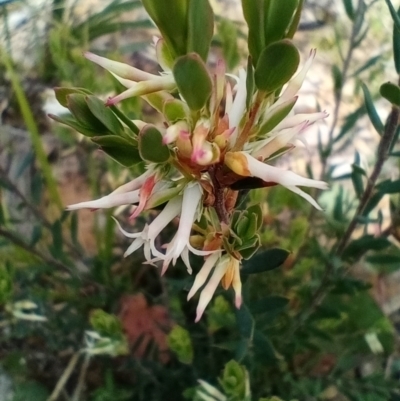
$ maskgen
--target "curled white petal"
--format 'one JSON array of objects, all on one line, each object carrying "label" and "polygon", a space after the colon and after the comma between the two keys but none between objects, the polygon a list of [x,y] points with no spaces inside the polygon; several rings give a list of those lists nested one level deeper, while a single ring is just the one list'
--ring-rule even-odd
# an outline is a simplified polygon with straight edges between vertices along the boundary
[{"label": "curled white petal", "polygon": [[77,203],[78,204],[69,205],[66,209],[70,211],[85,208],[94,209],[109,208],[121,205],[139,203],[139,190],[132,191],[123,193],[110,194],[106,196],[99,199],[90,201]]}]

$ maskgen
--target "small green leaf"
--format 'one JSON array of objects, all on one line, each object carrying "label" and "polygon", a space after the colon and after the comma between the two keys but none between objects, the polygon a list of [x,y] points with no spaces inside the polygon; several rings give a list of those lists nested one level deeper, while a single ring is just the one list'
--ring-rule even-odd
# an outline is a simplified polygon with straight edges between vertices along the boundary
[{"label": "small green leaf", "polygon": [[367,257],[366,260],[368,263],[380,265],[390,265],[394,264],[400,267],[400,255],[376,254],[378,255],[372,255]]},{"label": "small green leaf", "polygon": [[188,120],[190,116],[190,110],[185,102],[178,99],[169,99],[164,102],[163,113],[167,120],[171,124],[178,122],[176,121],[184,120]]},{"label": "small green leaf", "polygon": [[338,93],[341,89],[343,85],[343,81],[342,72],[339,67],[335,64],[333,64],[331,68],[331,71],[334,85],[334,89],[335,93]]},{"label": "small green leaf", "polygon": [[376,186],[376,188],[380,193],[385,194],[391,194],[400,193],[400,179],[394,181],[388,180],[386,180],[380,183]]},{"label": "small green leaf", "polygon": [[94,131],[99,135],[110,133],[106,126],[99,121],[93,114],[89,108],[86,102],[86,95],[74,93],[67,96],[67,104],[69,109],[80,125],[82,125],[87,128]]},{"label": "small green leaf", "polygon": [[249,305],[250,310],[255,314],[280,312],[285,309],[289,302],[289,299],[281,296],[268,296],[261,299]]},{"label": "small green leaf", "polygon": [[254,319],[252,315],[246,305],[243,304],[240,308],[235,311],[236,319],[237,324],[240,335],[244,338],[248,340],[252,340],[254,329],[255,324]]},{"label": "small green leaf", "polygon": [[87,95],[91,95],[92,93],[86,89],[84,88],[75,88],[59,87],[55,87],[54,89],[56,98],[61,105],[67,108],[68,106],[68,101],[67,96],[74,93],[79,94]]},{"label": "small green leaf", "polygon": [[164,163],[168,161],[170,157],[170,153],[169,149],[167,145],[163,144],[163,137],[159,130],[153,125],[147,124],[142,129],[139,134],[139,149],[140,155],[142,159],[150,162],[159,163]]},{"label": "small green leaf", "polygon": [[86,102],[90,110],[97,119],[112,133],[116,135],[120,135],[123,134],[123,126],[115,115],[109,107],[106,107],[103,101],[94,96],[86,96]]},{"label": "small green leaf", "polygon": [[352,241],[348,246],[343,254],[343,259],[348,259],[353,257],[357,257],[361,253],[363,253],[369,250],[375,250],[377,251],[382,250],[390,246],[392,244],[385,238],[379,237],[375,237],[372,235],[365,235],[358,239]]},{"label": "small green leaf", "polygon": [[66,125],[70,127],[84,135],[88,137],[92,137],[98,135],[98,132],[94,130],[89,129],[77,122],[77,121],[72,115],[68,115],[58,116],[51,114],[47,115],[52,119],[58,122]]},{"label": "small green leaf", "polygon": [[[400,72],[400,31],[394,24],[393,31],[393,35],[392,39],[393,47],[394,62],[396,71],[399,76]],[[397,12],[397,16],[400,17],[400,7]]]},{"label": "small green leaf", "polygon": [[194,355],[193,347],[189,331],[178,325],[175,325],[172,329],[168,335],[167,340],[168,345],[171,350],[175,353],[178,359],[181,363],[188,364],[192,364]]},{"label": "small green leaf", "polygon": [[262,51],[265,47],[265,40],[263,32],[264,26],[265,25],[264,18],[264,8],[265,0],[241,0],[244,17],[247,23],[249,31],[248,34],[248,44],[249,52],[252,58],[253,65],[257,64],[259,57]]},{"label": "small green leaf", "polygon": [[190,0],[188,10],[188,24],[187,53],[194,52],[200,55],[200,56],[206,63],[214,28],[214,14],[208,0]]},{"label": "small green leaf", "polygon": [[249,56],[248,59],[247,64],[246,85],[246,107],[249,111],[252,100],[254,92],[255,87],[254,76],[254,69],[251,56]]},{"label": "small green leaf", "polygon": [[371,122],[374,127],[380,136],[381,135],[382,135],[384,128],[384,127],[379,117],[374,105],[369,91],[367,87],[363,82],[362,84],[361,84],[364,95],[364,101],[367,112]]},{"label": "small green leaf", "polygon": [[165,40],[174,58],[186,54],[187,49],[188,31],[188,12],[189,0],[170,0],[166,1],[154,0],[142,0],[143,5],[147,12],[155,23],[160,31],[164,40]]},{"label": "small green leaf", "polygon": [[[235,360],[230,360],[225,366],[222,376],[219,380],[219,382],[224,391],[225,394],[228,395],[230,400],[246,400],[246,388],[248,377],[246,370],[243,366],[239,365]],[[211,400],[211,397],[206,398]]]},{"label": "small green leaf", "polygon": [[268,45],[284,38],[295,13],[299,4],[299,0],[287,0],[283,1],[275,1],[269,2],[269,7],[266,7],[266,14],[265,19],[264,30],[265,44]]},{"label": "small green leaf", "polygon": [[297,96],[295,98],[287,100],[288,101],[283,102],[278,106],[274,110],[272,114],[271,112],[263,122],[258,133],[260,136],[265,134],[273,130],[290,112],[293,108],[297,100]]},{"label": "small green leaf", "polygon": [[281,41],[273,43],[263,50],[258,61],[255,71],[255,83],[258,89],[270,93],[281,87],[290,80],[290,79],[296,71],[298,67],[300,59],[298,50],[287,38]]},{"label": "small green leaf", "polygon": [[[255,353],[254,355],[257,360],[261,361],[263,365],[271,364],[275,363],[278,359],[278,355],[271,342],[265,334],[259,330],[255,330],[254,337],[254,347]],[[272,398],[265,401],[282,401],[279,399]]]},{"label": "small green leaf", "polygon": [[352,166],[352,170],[351,177],[356,194],[358,199],[360,199],[364,191],[364,185],[362,176],[366,175],[365,171],[359,166],[360,162],[360,157],[358,152],[356,152],[355,157],[355,161],[353,165]]},{"label": "small green leaf", "polygon": [[355,14],[352,0],[343,0],[344,7],[347,15],[350,20],[353,21],[355,17]]},{"label": "small green leaf", "polygon": [[385,0],[389,9],[391,15],[393,20],[395,29],[397,29],[399,32],[400,30],[400,18],[397,13],[390,0]]},{"label": "small green leaf", "polygon": [[380,90],[380,95],[386,99],[394,105],[400,107],[400,88],[399,86],[389,82],[386,83],[381,85]]},{"label": "small green leaf", "polygon": [[273,248],[257,254],[250,260],[245,262],[241,271],[242,274],[254,274],[272,270],[279,267],[284,263],[288,256],[289,252],[283,249]]},{"label": "small green leaf", "polygon": [[368,216],[371,211],[375,208],[383,197],[384,193],[377,191],[379,192],[374,193],[366,205],[362,213],[362,216]]},{"label": "small green leaf", "polygon": [[[218,38],[221,44],[225,61],[229,70],[233,70],[237,66],[240,61],[241,57],[239,52],[238,39],[238,29],[237,24],[230,20],[223,17],[217,26],[217,32]],[[249,71],[249,69],[246,70]]]},{"label": "small green leaf", "polygon": [[200,110],[210,98],[212,90],[212,82],[210,76],[204,63],[196,53],[192,53],[178,58],[173,68],[173,73],[176,83],[181,94],[187,103],[190,109],[195,110]]},{"label": "small green leaf", "polygon": [[139,154],[137,147],[130,141],[122,137],[114,135],[105,135],[91,138],[92,141],[100,146],[102,150],[119,163],[127,167],[137,164],[142,161]]}]

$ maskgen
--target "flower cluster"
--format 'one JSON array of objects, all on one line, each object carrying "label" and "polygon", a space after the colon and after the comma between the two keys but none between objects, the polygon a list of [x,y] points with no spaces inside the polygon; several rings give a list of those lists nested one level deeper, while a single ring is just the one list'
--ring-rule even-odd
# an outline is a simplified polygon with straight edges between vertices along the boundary
[{"label": "flower cluster", "polygon": [[[275,92],[249,91],[248,76],[242,68],[237,76],[226,74],[224,61],[219,61],[213,73],[206,71],[211,90],[204,104],[192,105],[197,102],[188,95],[177,97],[170,93],[181,92],[179,75],[172,73],[162,53],[163,39],[155,39],[159,64],[165,68],[159,77],[130,66],[89,53],[85,56],[109,71],[128,90],[107,100],[106,106],[111,106],[129,97],[141,96],[163,114],[164,128],[159,129],[140,121],[133,122],[139,130],[139,139],[154,146],[142,145],[141,156],[146,163],[145,173],[118,188],[110,194],[99,199],[68,206],[68,210],[109,208],[121,205],[136,205],[129,219],[135,219],[142,211],[165,205],[157,217],[140,232],[128,233],[117,223],[121,233],[134,240],[126,251],[125,257],[142,247],[147,263],[161,262],[163,275],[171,263],[175,265],[178,258],[182,259],[191,275],[190,253],[204,257],[204,263],[194,280],[188,299],[201,289],[197,310],[196,322],[200,319],[220,282],[225,289],[233,286],[236,308],[241,306],[241,292],[240,269],[242,259],[251,257],[260,245],[257,230],[261,223],[261,214],[257,207],[245,217],[235,212],[235,206],[240,190],[248,185],[259,187],[281,185],[304,198],[316,208],[321,209],[316,201],[299,187],[327,188],[327,183],[303,177],[270,164],[271,160],[293,148],[294,143],[311,124],[326,117],[327,113],[294,114],[293,107],[297,100],[297,94],[315,55],[313,50],[304,66],[287,84],[281,95],[277,97]],[[159,249],[156,241],[165,227],[179,216],[178,229],[170,242]],[[186,61],[203,67],[195,53],[188,55]]]}]

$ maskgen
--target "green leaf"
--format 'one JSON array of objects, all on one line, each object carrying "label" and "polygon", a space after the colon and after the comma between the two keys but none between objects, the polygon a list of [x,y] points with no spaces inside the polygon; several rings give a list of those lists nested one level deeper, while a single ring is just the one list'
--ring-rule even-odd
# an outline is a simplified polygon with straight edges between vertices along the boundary
[{"label": "green leaf", "polygon": [[80,125],[84,126],[84,127],[94,131],[99,135],[109,133],[107,127],[95,117],[89,108],[86,102],[86,95],[74,93],[67,96],[67,104],[69,109]]},{"label": "green leaf", "polygon": [[252,315],[246,305],[242,304],[240,308],[235,311],[236,319],[237,324],[240,335],[244,338],[251,341],[253,337],[255,324],[254,319]]},{"label": "green leaf", "polygon": [[364,101],[367,112],[371,122],[374,127],[380,136],[383,132],[384,131],[384,127],[379,117],[374,105],[369,91],[367,87],[363,82],[362,84],[361,84],[364,95]]},{"label": "green leaf", "polygon": [[174,325],[167,338],[167,342],[169,347],[176,355],[178,359],[181,363],[188,364],[192,364],[194,355],[193,347],[191,339],[190,334],[187,330],[182,327],[178,325]]},{"label": "green leaf", "polygon": [[167,1],[153,0],[142,0],[143,5],[147,12],[155,23],[160,31],[164,40],[165,40],[174,58],[186,54],[187,49],[188,31],[188,12],[189,0],[171,0]]},{"label": "green leaf", "polygon": [[366,260],[368,263],[380,265],[388,265],[395,264],[400,267],[400,255],[399,255],[377,254],[379,255],[372,255],[367,257]]},{"label": "green leaf", "polygon": [[280,312],[287,307],[288,303],[289,303],[289,299],[281,296],[268,296],[261,299],[249,305],[251,312],[255,314]]},{"label": "green leaf", "polygon": [[242,274],[254,274],[272,270],[279,267],[284,263],[288,256],[289,252],[283,249],[273,248],[257,254],[250,260],[245,262],[241,271]]},{"label": "green leaf", "polygon": [[269,6],[263,11],[266,12],[264,28],[265,45],[268,45],[279,40],[284,38],[295,13],[299,4],[299,0],[286,0],[284,1],[270,1]]},{"label": "green leaf", "polygon": [[164,163],[168,161],[170,157],[170,153],[169,149],[167,145],[163,144],[163,137],[159,130],[153,125],[147,124],[142,129],[139,134],[139,149],[140,155],[142,159],[150,162],[159,163]]},{"label": "green leaf", "polygon": [[252,58],[253,65],[257,64],[259,57],[262,51],[265,47],[265,40],[263,32],[264,22],[264,0],[241,0],[243,12],[246,21],[249,29],[248,36],[248,44],[249,52]]},{"label": "green leaf", "polygon": [[176,121],[184,120],[188,120],[190,116],[190,111],[186,103],[178,99],[169,99],[164,102],[163,113],[167,120],[171,124],[178,122]]},{"label": "green leaf", "polygon": [[53,223],[51,230],[53,243],[51,249],[51,253],[54,257],[58,259],[62,256],[63,252],[63,244],[62,227],[61,222],[58,220]]},{"label": "green leaf", "polygon": [[400,179],[394,181],[388,180],[386,180],[380,183],[376,186],[376,188],[380,193],[385,194],[391,194],[400,193]]},{"label": "green leaf", "polygon": [[351,21],[353,21],[355,17],[355,14],[352,0],[343,0],[344,7],[347,15]]},{"label": "green leaf", "polygon": [[339,67],[335,64],[333,64],[331,68],[331,71],[334,85],[334,89],[335,93],[339,92],[341,89],[343,85],[343,80],[342,73]]},{"label": "green leaf", "polygon": [[249,111],[252,100],[254,92],[255,87],[254,76],[254,70],[251,56],[249,56],[247,62],[246,86],[246,107]]},{"label": "green leaf", "polygon": [[[392,39],[393,47],[394,62],[396,71],[399,76],[400,72],[400,31],[394,24],[393,31],[393,35]],[[397,16],[400,17],[400,7],[397,12]]]},{"label": "green leaf", "polygon": [[273,130],[290,112],[293,108],[297,100],[297,97],[286,101],[281,103],[278,107],[276,107],[273,113],[268,116],[266,120],[264,120],[257,135],[263,135]]},{"label": "green leaf", "polygon": [[399,32],[400,30],[400,18],[397,13],[390,0],[385,0],[389,9],[391,15],[393,20],[395,29],[397,29]]},{"label": "green leaf", "polygon": [[94,130],[87,128],[79,123],[77,121],[72,115],[68,115],[58,116],[51,114],[47,115],[52,119],[58,122],[66,125],[75,130],[88,137],[92,137],[98,135],[98,132]]},{"label": "green leaf", "polygon": [[204,63],[196,53],[192,53],[178,58],[173,68],[173,73],[176,83],[181,94],[187,103],[190,109],[195,110],[200,110],[210,98],[212,90],[212,82],[210,76]]},{"label": "green leaf", "polygon": [[137,147],[133,143],[126,139],[115,135],[105,135],[91,138],[92,141],[100,146],[102,150],[119,163],[127,167],[137,164],[142,161],[139,154]]},{"label": "green leaf", "polygon": [[255,83],[258,89],[270,93],[281,87],[289,81],[298,68],[300,58],[298,50],[287,38],[281,41],[273,43],[263,50],[258,61],[255,71]]},{"label": "green leaf", "polygon": [[[277,353],[268,337],[259,330],[255,330],[254,337],[254,342],[253,340],[254,345],[255,355],[254,353],[255,358],[264,364],[270,364],[275,362],[279,359]],[[268,399],[268,401],[279,401],[279,399],[274,399],[274,396],[272,399]]]},{"label": "green leaf", "polygon": [[386,83],[381,85],[380,90],[380,95],[386,99],[394,105],[400,107],[400,88],[399,86],[389,82]]},{"label": "green leaf", "polygon": [[206,63],[214,28],[214,14],[208,0],[189,0],[188,19],[188,24],[187,53],[194,52],[200,55],[200,56]]},{"label": "green leaf", "polygon": [[[225,61],[229,70],[233,70],[237,66],[241,59],[239,51],[238,42],[238,29],[236,24],[230,20],[223,17],[220,22],[217,26],[217,30],[218,38],[221,43],[222,48]],[[246,70],[249,71],[249,69]]]},{"label": "green leaf", "polygon": [[358,239],[352,241],[348,246],[343,254],[343,258],[346,259],[353,257],[358,257],[359,253],[363,253],[370,250],[374,250],[377,251],[382,250],[390,246],[392,244],[385,238],[378,237],[378,239],[372,235],[365,235]]},{"label": "green leaf", "polygon": [[364,185],[362,176],[365,175],[365,171],[360,167],[359,166],[359,155],[357,151],[356,153],[356,159],[353,165],[352,166],[352,170],[351,177],[356,194],[358,199],[360,199],[364,191]]},{"label": "green leaf", "polygon": [[92,93],[88,90],[84,88],[76,88],[60,87],[56,87],[54,88],[55,96],[56,98],[61,105],[67,108],[68,106],[68,100],[67,96],[74,93],[79,94],[88,95],[92,95]]},{"label": "green leaf", "polygon": [[384,194],[381,192],[376,192],[376,193],[372,195],[372,196],[366,205],[362,213],[362,216],[368,216],[371,211],[375,208],[383,197]]},{"label": "green leaf", "polygon": [[123,135],[123,126],[115,115],[108,106],[107,108],[103,101],[94,96],[86,96],[86,102],[90,110],[97,119],[112,133],[116,135]]}]

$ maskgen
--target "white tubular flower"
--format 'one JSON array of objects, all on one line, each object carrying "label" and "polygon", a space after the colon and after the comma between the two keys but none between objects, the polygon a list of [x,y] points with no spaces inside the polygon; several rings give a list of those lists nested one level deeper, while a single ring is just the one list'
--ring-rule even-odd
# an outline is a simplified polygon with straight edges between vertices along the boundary
[{"label": "white tubular flower", "polygon": [[305,121],[308,121],[309,125],[310,125],[329,116],[329,115],[326,111],[322,111],[322,112],[298,114],[287,117],[274,128],[273,131],[278,131],[283,129],[292,128],[299,125]]},{"label": "white tubular flower", "polygon": [[[240,262],[236,259],[229,255],[224,255],[219,260],[210,279],[201,292],[196,312],[196,317],[195,322],[198,322],[201,318],[207,306],[221,281],[225,289],[232,285],[235,292],[235,307],[240,308],[242,302],[240,274],[239,270],[240,266]],[[192,296],[205,281],[207,279],[212,268],[215,256],[211,255],[206,261],[199,273],[200,277],[197,284],[195,280],[193,293],[188,293]],[[209,259],[214,256],[214,259]]]},{"label": "white tubular flower", "polygon": [[237,138],[238,132],[238,127],[244,113],[246,105],[246,98],[247,94],[246,83],[246,72],[242,68],[239,72],[239,77],[237,85],[237,89],[235,97],[231,107],[227,112],[229,119],[229,127],[235,129],[229,140],[231,147],[235,144]]},{"label": "white tubular flower", "polygon": [[188,294],[187,299],[188,300],[190,300],[201,287],[203,286],[207,279],[212,269],[215,265],[220,257],[221,253],[222,252],[215,252],[215,253],[209,256],[196,276],[193,284]]},{"label": "white tubular flower", "polygon": [[304,198],[316,208],[322,210],[315,200],[309,195],[296,186],[301,186],[312,187],[322,189],[327,189],[328,187],[327,183],[325,182],[302,177],[290,171],[286,171],[281,169],[264,163],[256,159],[250,155],[244,152],[228,152],[225,157],[225,164],[233,171],[239,175],[257,177],[264,181],[279,184],[284,186],[288,189]]},{"label": "white tubular flower", "polygon": [[90,201],[82,202],[75,204],[67,206],[66,210],[70,211],[75,210],[86,208],[92,209],[96,209],[109,208],[129,204],[135,204],[139,202],[139,197],[140,189],[121,193],[112,193],[99,199]]},{"label": "white tubular flower", "polygon": [[164,257],[169,259],[176,263],[176,261],[186,246],[190,246],[189,242],[192,226],[198,214],[196,213],[202,197],[202,189],[199,183],[189,183],[183,192],[182,209],[178,229],[175,237],[173,241],[171,241],[172,246],[167,251]]},{"label": "white tubular flower", "polygon": [[306,62],[303,67],[289,82],[286,88],[276,103],[281,103],[290,99],[294,97],[300,89],[303,83],[305,78],[308,71],[311,66],[316,54],[316,49],[312,49]]},{"label": "white tubular flower", "polygon": [[164,255],[155,248],[155,239],[161,232],[180,212],[182,204],[182,197],[178,196],[167,203],[167,204],[157,217],[153,220],[151,224],[145,226],[142,232],[134,233],[130,233],[122,229],[118,221],[114,218],[120,230],[126,237],[135,239],[131,245],[128,248],[124,254],[125,257],[136,251],[138,249],[143,246],[144,248],[144,254],[147,261],[152,261],[152,255],[159,257]]}]

